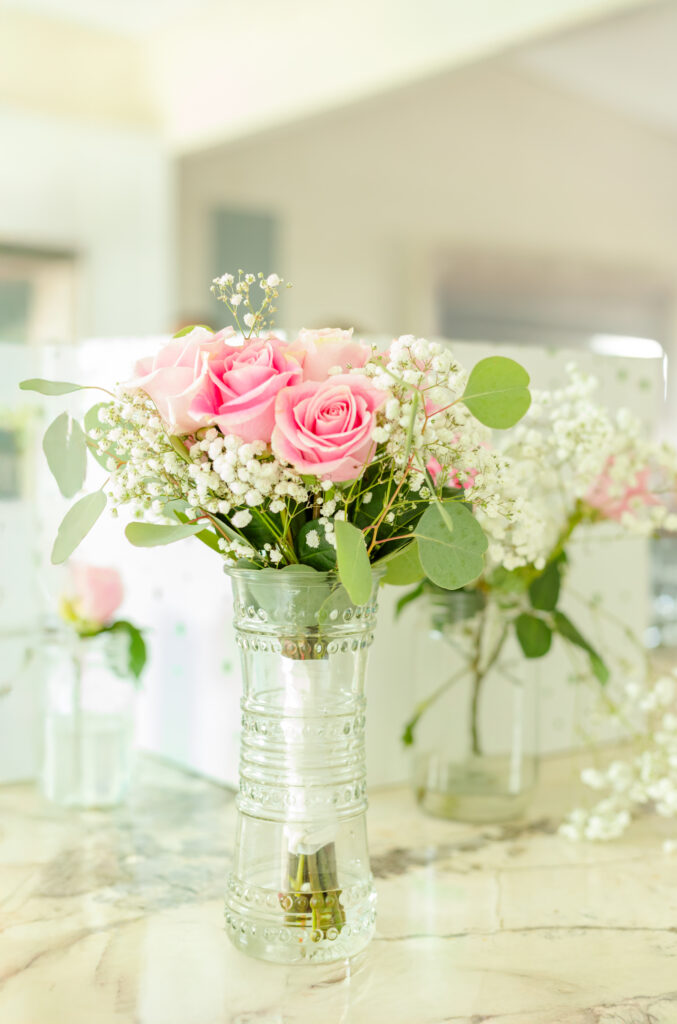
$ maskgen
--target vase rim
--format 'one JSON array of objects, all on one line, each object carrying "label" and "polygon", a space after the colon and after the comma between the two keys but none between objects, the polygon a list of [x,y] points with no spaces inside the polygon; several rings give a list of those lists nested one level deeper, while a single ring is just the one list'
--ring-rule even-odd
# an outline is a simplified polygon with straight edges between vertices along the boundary
[{"label": "vase rim", "polygon": [[[286,566],[280,569],[269,567],[254,569],[225,564],[224,569],[226,575],[235,579],[256,582],[264,582],[273,584],[297,582],[307,586],[325,587],[328,582],[335,581],[341,583],[336,570],[320,571],[310,566],[297,564]],[[376,565],[371,565],[371,574],[374,581],[379,581],[384,577],[387,570],[385,566]]]}]

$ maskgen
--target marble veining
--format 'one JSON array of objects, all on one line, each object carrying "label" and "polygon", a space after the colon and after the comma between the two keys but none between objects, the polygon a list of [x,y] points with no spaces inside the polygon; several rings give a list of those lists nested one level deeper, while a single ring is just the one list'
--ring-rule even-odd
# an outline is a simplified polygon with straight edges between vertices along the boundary
[{"label": "marble veining", "polygon": [[473,827],[422,817],[405,787],[372,791],[369,818],[373,868],[379,896],[377,935],[368,949],[349,964],[286,968],[250,960],[231,947],[224,930],[223,903],[234,835],[235,814],[233,793],[147,758],[142,760],[131,804],[112,813],[63,811],[45,805],[32,786],[0,787],[0,1024],[462,1024],[677,1024],[677,859],[661,852],[670,824],[647,814],[622,841],[606,845],[570,845],[556,834],[557,821],[576,793],[575,759],[559,757],[546,763],[541,786],[528,818],[517,824]]}]

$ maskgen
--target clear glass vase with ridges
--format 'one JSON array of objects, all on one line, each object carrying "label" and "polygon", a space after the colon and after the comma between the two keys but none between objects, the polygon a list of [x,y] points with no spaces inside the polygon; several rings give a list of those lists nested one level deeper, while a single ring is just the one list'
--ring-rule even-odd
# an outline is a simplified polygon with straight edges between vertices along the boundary
[{"label": "clear glass vase with ridges", "polygon": [[283,570],[228,569],[233,585],[236,636],[241,652],[243,674],[242,729],[238,823],[233,866],[226,893],[226,925],[234,945],[253,956],[282,963],[326,962],[351,957],[365,947],[374,931],[375,895],[369,865],[366,824],[365,731],[365,670],[376,617],[376,596],[379,574],[375,572],[372,598],[364,605],[354,605],[334,574],[293,567]]}]

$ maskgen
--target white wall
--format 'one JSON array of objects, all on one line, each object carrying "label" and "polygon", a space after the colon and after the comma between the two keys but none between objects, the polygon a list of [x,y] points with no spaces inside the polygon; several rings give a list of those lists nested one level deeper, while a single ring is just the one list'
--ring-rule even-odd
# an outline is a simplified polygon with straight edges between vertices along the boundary
[{"label": "white wall", "polygon": [[[87,122],[44,117],[16,108],[0,107],[0,244],[73,251],[77,255],[75,336],[166,331],[172,324],[173,177],[169,158],[156,136],[148,131],[99,126]],[[0,698],[0,779],[31,776],[37,768],[39,737],[36,697],[41,667],[35,659],[26,671],[20,671],[23,649],[35,645],[35,630],[43,614],[42,574],[37,574],[36,528],[44,509],[36,499],[34,483],[29,479],[21,500],[0,502],[0,687],[12,683],[10,695]],[[3,344],[3,371],[0,375],[0,408],[33,408],[38,421],[40,401],[17,390],[21,378],[40,375],[38,347]],[[41,319],[41,341],[76,341],[75,337],[59,337],[64,328]],[[47,422],[61,410],[51,406],[45,410]]]},{"label": "white wall", "polygon": [[508,270],[511,254],[542,264],[567,262],[583,276],[598,269],[605,283],[612,272],[624,280],[623,291],[654,295],[668,309],[670,350],[677,357],[675,286],[677,279],[677,138],[650,129],[556,89],[501,61],[458,71],[389,96],[184,160],[181,171],[180,276],[183,308],[199,309],[205,294],[208,214],[216,205],[240,205],[277,211],[281,227],[280,272],[295,284],[285,299],[285,324],[317,326],[338,315],[370,331],[433,333],[436,327],[433,302],[437,271],[435,257],[442,253],[504,253]]},{"label": "white wall", "polygon": [[169,157],[156,135],[146,131],[97,125],[93,123],[43,116],[0,104],[0,244],[74,250],[80,258],[81,267],[78,333],[83,336],[166,331],[172,310],[173,176]]}]

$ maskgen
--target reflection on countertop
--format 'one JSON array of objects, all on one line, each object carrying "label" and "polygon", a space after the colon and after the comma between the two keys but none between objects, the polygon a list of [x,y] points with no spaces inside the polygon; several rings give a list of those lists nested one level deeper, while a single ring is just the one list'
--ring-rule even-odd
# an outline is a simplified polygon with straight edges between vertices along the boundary
[{"label": "reflection on countertop", "polygon": [[62,811],[45,805],[32,785],[0,787],[0,1024],[349,1024],[594,1024],[676,1024],[677,1008],[677,860],[661,851],[670,824],[647,815],[620,841],[605,845],[572,845],[556,835],[556,824],[577,790],[577,761],[563,756],[545,763],[539,794],[526,821],[495,827],[453,824],[422,817],[406,787],[372,792],[369,820],[373,867],[379,895],[377,936],[367,951],[349,965],[285,968],[248,959],[231,947],[223,927],[223,896],[235,821],[233,793],[150,759],[141,759],[137,786],[129,806],[112,813]]}]

